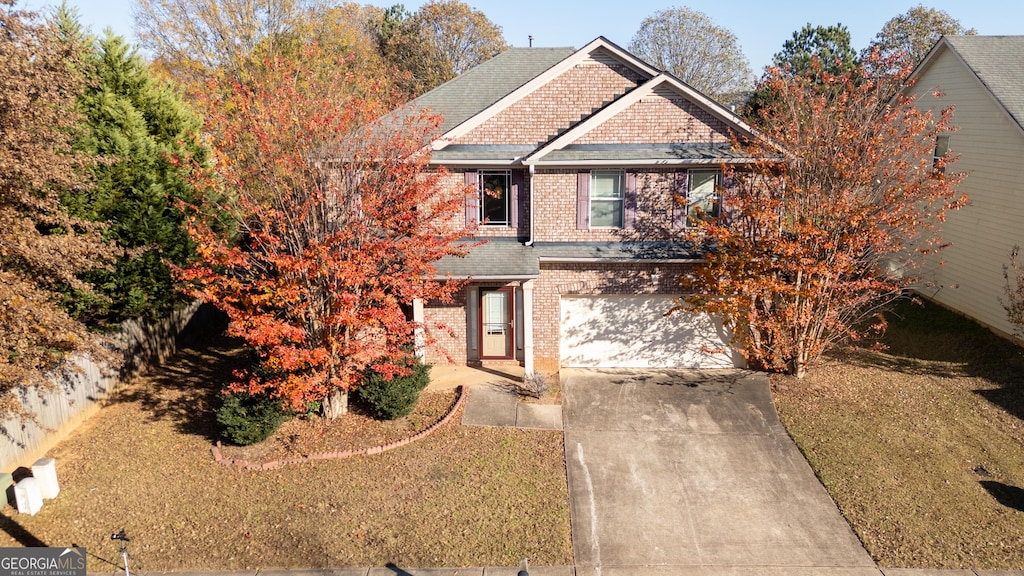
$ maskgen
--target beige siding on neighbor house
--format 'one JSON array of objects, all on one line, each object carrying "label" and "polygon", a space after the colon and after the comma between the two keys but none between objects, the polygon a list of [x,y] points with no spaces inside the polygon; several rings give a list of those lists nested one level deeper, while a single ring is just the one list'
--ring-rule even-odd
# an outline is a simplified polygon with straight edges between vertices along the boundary
[{"label": "beige siding on neighbor house", "polygon": [[[918,79],[919,107],[937,109],[955,103],[954,124],[961,128],[950,136],[950,150],[961,157],[951,170],[969,173],[960,190],[969,196],[969,206],[951,214],[943,227],[942,238],[952,244],[927,263],[922,275],[933,284],[920,287],[919,292],[1002,332],[1009,333],[1013,330],[999,301],[1003,293],[1002,266],[1008,262],[1008,254],[1014,244],[1024,244],[1024,134],[954,54],[946,51],[938,55],[934,62]],[[944,94],[937,100],[932,94],[937,88]]]}]

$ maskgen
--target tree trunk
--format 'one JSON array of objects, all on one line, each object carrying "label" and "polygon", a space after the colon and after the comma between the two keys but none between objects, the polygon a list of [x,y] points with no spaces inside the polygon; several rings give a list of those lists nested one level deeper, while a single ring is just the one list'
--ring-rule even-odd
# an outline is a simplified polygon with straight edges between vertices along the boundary
[{"label": "tree trunk", "polygon": [[799,379],[803,379],[807,371],[807,367],[806,360],[803,359],[803,354],[793,359],[790,363],[790,374]]},{"label": "tree trunk", "polygon": [[333,420],[346,414],[348,406],[348,392],[344,390],[334,390],[325,398],[322,404],[322,408],[323,416],[329,420]]}]

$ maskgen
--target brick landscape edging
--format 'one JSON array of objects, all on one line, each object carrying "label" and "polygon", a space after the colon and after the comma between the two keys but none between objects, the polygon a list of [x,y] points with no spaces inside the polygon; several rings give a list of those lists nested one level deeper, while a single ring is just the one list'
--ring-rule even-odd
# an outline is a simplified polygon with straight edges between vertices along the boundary
[{"label": "brick landscape edging", "polygon": [[233,466],[248,470],[269,470],[279,468],[286,465],[299,464],[315,460],[341,459],[361,455],[370,455],[382,453],[417,441],[429,435],[442,426],[449,422],[462,406],[467,398],[466,386],[458,386],[459,397],[447,414],[440,420],[415,435],[383,445],[353,450],[323,452],[311,454],[295,458],[276,460],[260,463],[251,463],[245,460],[224,458],[221,452],[221,442],[217,441],[211,449],[214,460],[219,464],[225,466]]}]

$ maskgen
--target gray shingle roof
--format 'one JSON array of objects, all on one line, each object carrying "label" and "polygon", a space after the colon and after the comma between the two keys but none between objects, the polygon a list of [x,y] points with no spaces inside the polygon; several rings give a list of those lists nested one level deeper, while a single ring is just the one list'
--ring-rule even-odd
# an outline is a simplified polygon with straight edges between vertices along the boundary
[{"label": "gray shingle roof", "polygon": [[735,150],[729,144],[707,143],[666,143],[662,144],[606,144],[568,145],[559,150],[554,150],[545,155],[540,162],[557,161],[588,161],[613,160],[617,161],[630,160],[721,160],[749,158],[749,154]]},{"label": "gray shingle roof", "polygon": [[529,145],[450,145],[432,153],[432,161],[440,163],[457,163],[461,161],[483,161],[494,160],[510,162],[517,158],[521,158],[533,151],[536,147]]},{"label": "gray shingle roof", "polygon": [[538,242],[534,244],[536,256],[542,259],[552,260],[569,259],[592,259],[637,261],[652,260],[688,260],[702,258],[701,253],[692,242],[644,241],[633,241],[631,242]]},{"label": "gray shingle roof", "polygon": [[625,262],[673,260],[689,260],[701,258],[701,253],[692,243],[684,242],[537,242],[531,248],[513,238],[490,238],[486,243],[476,247],[464,258],[444,257],[435,265],[439,276],[451,275],[456,278],[523,278],[540,276],[540,260],[620,260]]},{"label": "gray shingle roof", "polygon": [[477,277],[504,278],[513,277],[518,278],[539,276],[539,262],[532,249],[513,238],[491,238],[486,243],[472,249],[468,255],[462,258],[447,256],[438,261],[435,265],[439,276],[451,275],[456,278]]},{"label": "gray shingle roof", "polygon": [[430,108],[432,112],[444,116],[440,132],[445,133],[488,107],[577,51],[573,48],[526,48],[518,47],[507,50],[416,99],[413,103],[417,108]]},{"label": "gray shingle roof", "polygon": [[961,57],[1006,109],[1020,126],[1024,127],[1024,36],[945,36],[948,43]]}]

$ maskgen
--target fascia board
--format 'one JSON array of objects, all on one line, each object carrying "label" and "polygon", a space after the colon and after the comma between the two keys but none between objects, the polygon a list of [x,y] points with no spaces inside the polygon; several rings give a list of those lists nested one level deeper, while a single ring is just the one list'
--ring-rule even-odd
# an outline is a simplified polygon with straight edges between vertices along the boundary
[{"label": "fascia board", "polygon": [[[939,53],[945,50],[951,50],[951,46],[944,35],[939,40],[911,72],[908,77],[912,79],[920,76],[938,58]],[[914,86],[908,86],[903,89],[903,92],[913,91]]]},{"label": "fascia board", "polygon": [[490,159],[486,160],[460,159],[456,161],[438,161],[431,159],[430,165],[435,166],[445,166],[451,168],[463,166],[470,168],[482,166],[493,166],[513,168],[522,164],[517,160],[510,161],[508,160],[496,160]]},{"label": "fascia board", "polygon": [[989,87],[977,74],[972,66],[968,63],[944,35],[914,69],[908,77],[914,81],[913,85],[906,86],[900,92],[905,95],[914,94],[921,95],[919,80],[936,61],[945,53],[951,54],[988,96],[992,102],[1002,113],[1009,122],[1017,127],[1018,132],[1024,137],[1024,127],[1017,121],[998,97],[993,93]]}]

